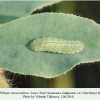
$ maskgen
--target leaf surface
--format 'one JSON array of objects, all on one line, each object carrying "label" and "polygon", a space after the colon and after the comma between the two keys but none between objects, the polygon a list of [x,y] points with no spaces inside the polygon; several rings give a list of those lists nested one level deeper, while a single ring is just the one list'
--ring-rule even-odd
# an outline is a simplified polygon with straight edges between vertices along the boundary
[{"label": "leaf surface", "polygon": [[[97,24],[93,21],[89,19],[84,18],[73,15],[60,13],[44,13],[40,14],[37,14],[30,16],[25,17],[9,22],[5,24],[0,27],[0,66],[3,68],[12,72],[28,75],[32,75],[44,77],[46,78],[50,78],[58,76],[65,73],[76,65],[82,63],[98,61],[100,60],[100,25]],[[73,41],[71,40],[77,41],[75,40],[81,41],[84,45],[84,46],[83,50],[78,53],[70,54],[62,54],[43,52],[37,52],[30,50],[30,43],[35,39],[40,38],[43,37],[52,37]]]},{"label": "leaf surface", "polygon": [[46,1],[36,1],[32,0],[34,1],[0,1],[0,24],[8,22],[12,20],[17,19],[21,17],[27,16],[28,15],[33,11],[39,8],[42,8],[43,6],[47,6],[54,3],[56,3],[60,0],[48,1],[50,0]]}]

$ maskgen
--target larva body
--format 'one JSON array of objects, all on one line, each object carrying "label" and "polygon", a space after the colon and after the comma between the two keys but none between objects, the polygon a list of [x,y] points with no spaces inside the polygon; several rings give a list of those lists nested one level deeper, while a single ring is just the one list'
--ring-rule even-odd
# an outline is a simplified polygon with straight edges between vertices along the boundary
[{"label": "larva body", "polygon": [[43,37],[45,38],[41,38],[33,40],[30,46],[31,50],[38,51],[43,51],[57,53],[68,54],[72,54],[78,52],[80,52],[84,47],[83,43],[79,41],[73,41],[60,39],[49,37]]}]

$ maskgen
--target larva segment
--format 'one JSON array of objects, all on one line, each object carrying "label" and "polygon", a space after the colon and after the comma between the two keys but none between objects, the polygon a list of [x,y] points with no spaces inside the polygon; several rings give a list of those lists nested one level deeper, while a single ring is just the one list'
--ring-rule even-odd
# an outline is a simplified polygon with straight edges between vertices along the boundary
[{"label": "larva segment", "polygon": [[33,40],[31,44],[30,45],[30,49],[36,51],[42,51],[49,52],[58,53],[67,54],[71,54],[82,51],[84,47],[84,44],[82,42],[78,41],[74,41],[66,40],[56,38],[48,37],[44,37],[46,38],[41,38]]}]

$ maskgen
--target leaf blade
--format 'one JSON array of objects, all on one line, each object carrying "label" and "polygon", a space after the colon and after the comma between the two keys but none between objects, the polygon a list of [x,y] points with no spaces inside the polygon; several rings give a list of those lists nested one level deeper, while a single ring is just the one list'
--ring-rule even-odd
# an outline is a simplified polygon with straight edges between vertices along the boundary
[{"label": "leaf blade", "polygon": [[[79,17],[74,15],[58,13],[45,13],[41,14],[37,14],[32,16],[28,16],[8,23],[0,27],[0,53],[0,65],[4,68],[13,72],[18,73],[29,75],[34,75],[49,78],[55,77],[60,75],[64,73],[69,70],[76,65],[81,63],[97,61],[100,60],[100,53],[99,55],[100,47],[100,42],[99,38],[100,34],[99,35],[100,30],[100,26],[93,21],[88,19]],[[84,45],[84,49],[81,52],[73,54],[66,55],[60,54],[56,54],[44,52],[36,52],[32,51],[29,49],[30,43],[33,39],[39,38],[42,37],[53,37],[70,40],[77,40],[81,41]]]}]

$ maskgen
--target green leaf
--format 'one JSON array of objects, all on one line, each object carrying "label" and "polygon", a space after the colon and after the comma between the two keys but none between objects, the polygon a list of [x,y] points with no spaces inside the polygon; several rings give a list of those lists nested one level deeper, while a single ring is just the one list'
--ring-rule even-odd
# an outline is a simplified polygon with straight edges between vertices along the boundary
[{"label": "green leaf", "polygon": [[[0,27],[0,66],[3,68],[12,72],[28,75],[32,75],[39,76],[47,78],[50,78],[58,76],[65,73],[73,67],[78,64],[82,63],[98,61],[100,60],[100,25],[96,24],[94,21],[84,18],[73,15],[68,14],[56,13],[44,13],[40,14],[36,14],[32,16],[29,16],[18,19],[5,24],[4,25]],[[75,40],[81,41],[84,45],[84,46],[83,50],[78,53],[70,54],[62,54],[43,52],[37,52],[30,50],[30,45],[31,41],[41,37],[55,37],[57,38],[77,41]]]},{"label": "green leaf", "polygon": [[0,1],[0,24],[3,23],[13,20],[18,18],[23,17],[27,15],[33,11],[41,7],[42,8],[44,6],[48,6],[46,5],[52,4],[58,2],[58,0],[53,0],[55,1]]}]

